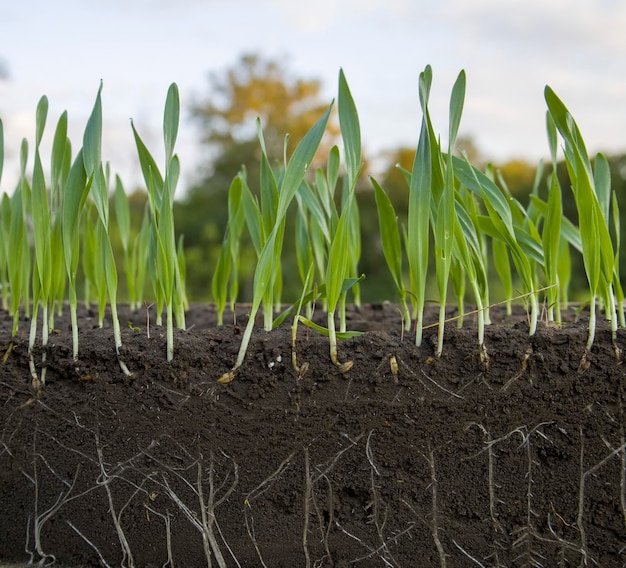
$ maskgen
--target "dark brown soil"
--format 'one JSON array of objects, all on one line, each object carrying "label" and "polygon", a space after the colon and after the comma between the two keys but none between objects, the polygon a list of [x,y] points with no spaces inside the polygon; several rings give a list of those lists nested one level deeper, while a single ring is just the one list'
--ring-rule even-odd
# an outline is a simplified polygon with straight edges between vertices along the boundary
[{"label": "dark brown soil", "polygon": [[[301,379],[291,366],[290,327],[254,333],[247,359],[234,381],[224,386],[215,381],[234,364],[242,330],[232,324],[217,328],[211,307],[195,307],[188,316],[189,331],[175,333],[176,360],[166,363],[164,329],[153,326],[148,339],[144,313],[123,313],[123,358],[134,376],[124,377],[116,360],[110,326],[94,330],[94,319],[81,318],[80,359],[73,362],[68,322],[59,318],[47,352],[47,386],[38,398],[31,389],[27,354],[28,322],[24,321],[5,364],[0,366],[0,560],[56,562],[66,566],[230,566],[255,567],[434,566],[463,567],[590,566],[613,567],[626,565],[626,454],[624,365],[619,361],[606,324],[601,324],[591,354],[585,359],[586,319],[557,328],[542,324],[531,338],[523,315],[487,327],[488,366],[481,361],[471,317],[463,330],[448,324],[443,357],[432,358],[436,329],[428,329],[420,349],[408,335],[402,341],[396,309],[388,304],[351,311],[351,326],[368,332],[340,345],[340,357],[355,364],[343,375],[329,361],[327,339],[300,327],[297,356],[310,367]],[[10,319],[2,313],[0,324],[0,355],[10,346]],[[617,347],[626,349],[626,331],[619,330]]]}]

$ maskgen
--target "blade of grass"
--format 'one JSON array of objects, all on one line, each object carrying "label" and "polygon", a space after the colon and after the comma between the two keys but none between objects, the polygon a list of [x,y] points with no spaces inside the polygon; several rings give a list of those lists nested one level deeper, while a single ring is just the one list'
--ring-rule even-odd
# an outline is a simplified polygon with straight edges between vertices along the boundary
[{"label": "blade of grass", "polygon": [[80,254],[79,250],[80,244],[80,222],[82,210],[85,204],[90,188],[84,167],[82,149],[77,154],[71,169],[65,190],[62,215],[63,220],[62,227],[62,240],[65,263],[69,286],[69,297],[73,346],[73,358],[77,361],[79,349],[79,342],[77,316],[77,302],[76,281]]},{"label": "blade of grass", "polygon": [[108,185],[102,163],[101,152],[102,126],[102,82],[101,82],[93,109],[86,126],[83,138],[83,161],[86,174],[91,183],[90,192],[100,221],[99,228],[100,232],[96,231],[96,235],[99,239],[96,252],[102,260],[104,275],[104,280],[110,303],[116,353],[120,367],[125,375],[131,374],[126,365],[120,357],[120,348],[122,344],[121,333],[117,311],[117,286],[118,282],[116,265],[109,234],[109,200]]},{"label": "blade of grass", "polygon": [[338,106],[340,125],[344,147],[346,166],[346,177],[345,182],[348,192],[344,201],[336,232],[333,236],[328,255],[328,260],[325,275],[330,356],[333,363],[345,371],[351,367],[351,362],[340,363],[338,359],[337,346],[337,338],[335,330],[335,311],[341,295],[341,288],[344,280],[348,277],[350,248],[351,242],[350,235],[352,228],[352,208],[356,206],[354,202],[354,192],[361,167],[361,142],[360,129],[357,111],[344,74],[340,69]]},{"label": "blade of grass", "polygon": [[437,281],[440,303],[438,337],[436,356],[440,357],[443,350],[444,327],[446,317],[445,312],[447,301],[447,294],[452,258],[452,251],[454,239],[456,221],[455,210],[455,181],[452,160],[452,156],[460,123],[464,101],[466,84],[465,73],[461,70],[453,87],[450,102],[449,117],[449,145],[446,163],[446,169],[444,185],[437,209],[436,225],[434,229],[435,239],[435,258],[437,273]]},{"label": "blade of grass", "polygon": [[[577,125],[568,110],[551,88],[547,86],[544,95],[550,113],[558,130],[565,142],[566,163],[578,212],[580,233],[583,252],[583,261],[589,286],[590,300],[590,315],[587,348],[591,348],[595,337],[596,317],[596,301],[599,291],[603,291],[605,306],[611,311],[614,339],[616,332],[616,319],[612,284],[615,260],[615,256],[608,228],[607,219],[603,214],[600,198],[605,203],[608,197],[606,188],[600,188],[599,196],[585,145]],[[606,176],[600,175],[600,181],[606,180]]]},{"label": "blade of grass", "polygon": [[369,177],[375,190],[375,199],[378,213],[380,234],[384,256],[391,275],[394,281],[399,298],[403,313],[403,328],[406,330],[410,329],[411,321],[411,315],[406,302],[406,290],[404,284],[402,265],[402,247],[399,227],[397,217],[391,201],[386,193],[374,177]]}]

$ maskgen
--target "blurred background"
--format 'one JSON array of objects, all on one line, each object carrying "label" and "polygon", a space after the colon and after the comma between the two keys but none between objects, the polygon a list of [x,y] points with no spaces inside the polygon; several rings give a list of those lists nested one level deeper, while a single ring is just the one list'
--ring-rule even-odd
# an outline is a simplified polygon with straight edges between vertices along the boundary
[{"label": "blurred background", "polygon": [[[339,68],[343,68],[360,114],[365,166],[358,191],[364,253],[359,270],[367,275],[362,290],[363,301],[396,300],[379,243],[376,209],[369,175],[374,175],[390,195],[400,219],[406,218],[407,188],[396,164],[411,170],[421,117],[417,90],[418,74],[430,63],[434,76],[430,110],[445,149],[450,89],[460,69],[467,70],[468,84],[459,145],[475,165],[493,164],[500,171],[511,193],[525,205],[541,158],[548,158],[543,90],[548,83],[572,110],[592,155],[601,150],[608,156],[621,211],[626,211],[626,3],[619,0],[441,0],[319,0],[315,3],[292,0],[56,0],[26,0],[0,4],[0,114],[5,128],[5,161],[0,190],[11,194],[19,176],[19,149],[22,138],[34,139],[35,107],[44,93],[51,101],[43,155],[50,147],[55,122],[65,109],[69,114],[69,136],[76,152],[101,79],[103,83],[104,132],[103,157],[121,177],[131,198],[135,227],[139,227],[146,198],[130,126],[130,117],[155,157],[162,156],[162,114],[167,88],[173,81],[179,85],[183,113],[177,148],[182,168],[175,208],[177,232],[183,233],[188,267],[188,296],[194,301],[210,301],[211,279],[226,226],[228,188],[233,177],[245,165],[251,189],[256,189],[260,154],[255,131],[255,117],[261,117],[270,156],[281,160],[284,134],[297,142],[336,96]],[[286,242],[284,298],[294,298],[301,291],[289,238]],[[250,299],[254,252],[249,245],[242,248],[241,300]],[[576,220],[565,168],[561,168],[565,215]],[[323,143],[322,157],[335,142],[341,146],[336,115]],[[581,262],[576,272],[584,286]]]}]

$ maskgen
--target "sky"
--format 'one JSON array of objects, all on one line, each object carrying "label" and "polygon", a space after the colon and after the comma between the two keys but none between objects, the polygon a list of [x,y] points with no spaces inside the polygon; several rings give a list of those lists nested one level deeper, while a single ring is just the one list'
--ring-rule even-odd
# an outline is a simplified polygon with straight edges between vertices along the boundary
[{"label": "sky", "polygon": [[49,99],[48,125],[43,150],[49,146],[57,119],[65,109],[69,115],[69,136],[77,150],[101,80],[104,118],[103,156],[130,188],[141,181],[129,118],[156,157],[164,155],[161,133],[163,108],[168,86],[176,81],[181,95],[182,114],[177,147],[182,174],[177,195],[182,195],[201,167],[197,127],[189,117],[190,104],[210,98],[209,76],[234,66],[242,54],[253,53],[283,62],[293,76],[320,80],[328,103],[336,96],[339,68],[344,70],[359,112],[364,150],[369,157],[401,146],[416,146],[421,116],[417,88],[419,74],[428,63],[434,68],[430,105],[434,124],[445,146],[450,90],[461,68],[467,73],[467,92],[460,134],[472,136],[483,155],[499,163],[514,158],[535,161],[548,155],[545,128],[544,86],[550,85],[573,113],[591,152],[626,152],[626,2],[620,0],[306,0],[22,0],[0,4],[0,58],[9,75],[0,81],[0,114],[5,130],[5,164],[0,190],[11,192],[17,180],[19,147],[24,137],[33,145],[35,108],[44,93]]}]

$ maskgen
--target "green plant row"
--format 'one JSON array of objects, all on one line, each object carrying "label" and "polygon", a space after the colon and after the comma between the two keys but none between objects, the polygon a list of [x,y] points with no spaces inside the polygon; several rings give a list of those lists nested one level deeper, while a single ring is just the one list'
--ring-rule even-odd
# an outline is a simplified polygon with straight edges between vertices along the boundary
[{"label": "green plant row", "polygon": [[[488,267],[493,266],[507,295],[507,309],[513,300],[514,274],[518,277],[529,309],[529,334],[535,334],[541,299],[548,303],[547,319],[560,322],[562,308],[567,306],[572,252],[582,254],[589,290],[590,319],[587,349],[594,343],[598,305],[611,323],[614,340],[618,325],[624,326],[624,297],[619,274],[619,211],[611,185],[607,159],[600,153],[591,162],[579,129],[565,105],[549,87],[545,89],[547,134],[553,170],[545,188],[541,185],[542,164],[527,208],[512,196],[498,173],[490,166],[482,171],[454,151],[465,99],[466,77],[462,70],[450,93],[448,143],[443,147],[428,110],[433,73],[429,66],[419,75],[418,90],[422,116],[412,171],[403,170],[409,198],[407,219],[399,220],[385,188],[371,177],[378,213],[381,244],[401,307],[404,331],[413,331],[416,345],[422,343],[428,271],[434,264],[440,312],[435,356],[442,355],[449,290],[455,293],[462,326],[466,290],[477,307],[477,343],[486,361],[485,328],[489,321]],[[120,355],[121,337],[117,312],[118,262],[122,267],[132,309],[144,303],[145,282],[150,279],[159,323],[165,309],[167,330],[167,361],[174,358],[173,326],[185,327],[185,264],[182,237],[176,242],[173,214],[173,198],[181,167],[174,150],[180,115],[178,89],[174,83],[167,93],[163,124],[164,174],[132,124],[139,162],[149,197],[140,227],[131,228],[128,198],[118,175],[111,188],[110,167],[101,158],[102,110],[101,85],[79,149],[74,155],[67,134],[67,112],[59,118],[54,135],[48,177],[44,172],[40,146],[47,119],[48,100],[43,96],[37,108],[33,171],[27,174],[28,142],[22,141],[20,181],[12,194],[4,193],[0,205],[0,278],[3,308],[13,316],[13,336],[17,333],[20,310],[32,317],[29,339],[30,371],[36,389],[44,385],[48,334],[66,299],[70,304],[74,358],[79,356],[77,277],[80,273],[86,302],[96,299],[100,326],[110,305],[117,356],[123,373],[131,374]],[[224,384],[232,380],[243,363],[259,309],[267,331],[293,316],[294,341],[299,322],[328,336],[330,359],[345,373],[353,364],[338,357],[338,340],[356,335],[346,329],[346,303],[349,292],[359,304],[360,219],[355,189],[362,171],[361,138],[357,109],[344,74],[340,70],[337,103],[343,148],[332,147],[323,166],[310,170],[330,118],[334,102],[288,156],[286,136],[282,158],[268,157],[261,125],[257,120],[257,134],[262,155],[258,188],[249,188],[245,168],[232,181],[228,196],[228,225],[211,285],[220,325],[228,303],[234,308],[239,292],[241,238],[247,233],[257,255],[250,315],[234,367],[218,379]],[[281,312],[283,275],[281,263],[287,215],[295,215],[295,247],[302,293],[298,301]],[[578,225],[563,217],[562,192],[556,173],[560,139],[578,214]],[[33,356],[41,309],[42,366],[39,374]],[[326,313],[326,328],[313,321],[312,311],[321,302]],[[122,259],[113,255],[112,234],[121,242]],[[3,164],[3,135],[0,121],[0,178]],[[114,204],[116,224],[110,223],[109,204]],[[301,373],[294,353],[294,366]]]},{"label": "green plant row", "polygon": [[[111,313],[116,352],[121,370],[128,375],[132,374],[119,353],[122,343],[119,319],[117,314],[118,268],[112,245],[112,233],[117,232],[122,243],[124,256],[122,260],[131,302],[136,307],[140,302],[147,271],[151,279],[160,317],[165,304],[167,316],[167,360],[173,359],[173,313],[179,327],[183,327],[186,302],[184,291],[184,259],[181,246],[176,246],[172,209],[174,193],[180,168],[174,149],[180,112],[178,90],[175,84],[168,89],[163,126],[166,157],[165,177],[161,175],[155,161],[133,126],[139,159],[150,197],[141,228],[131,243],[130,217],[128,199],[120,178],[116,175],[113,201],[116,209],[117,227],[110,223],[110,168],[101,158],[102,118],[101,85],[91,114],[86,125],[80,149],[73,155],[71,143],[67,136],[67,112],[62,113],[55,130],[50,160],[49,177],[45,176],[40,147],[47,120],[48,101],[45,96],[40,99],[36,113],[35,147],[32,175],[26,173],[29,147],[25,139],[21,146],[21,167],[19,181],[11,196],[4,192],[0,206],[0,233],[3,245],[0,251],[0,280],[2,287],[2,307],[13,316],[12,337],[16,336],[21,309],[31,320],[28,351],[33,387],[38,390],[45,386],[47,348],[49,331],[54,328],[55,313],[61,313],[65,300],[69,300],[73,340],[73,357],[78,360],[79,351],[77,279],[80,265],[82,269],[85,302],[95,299],[98,306],[98,322],[102,327],[107,304]],[[42,359],[39,372],[33,356],[39,322],[41,326]],[[3,163],[3,129],[0,121],[0,177]]]}]

